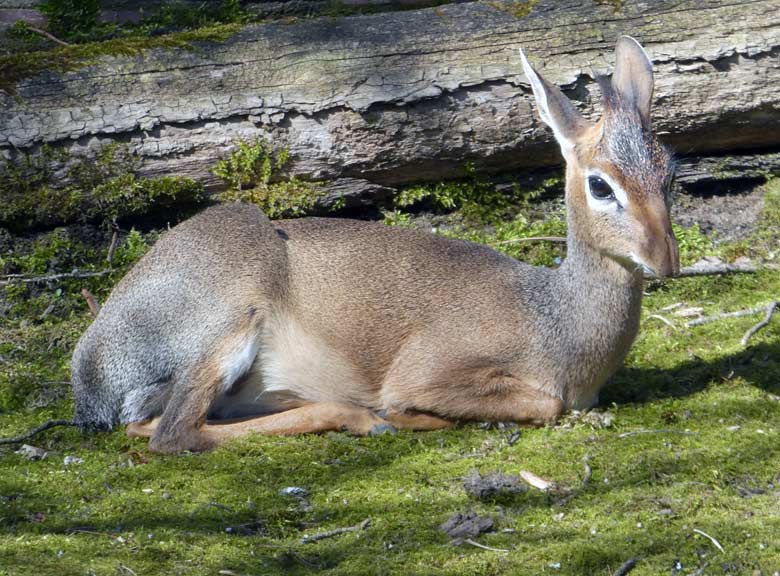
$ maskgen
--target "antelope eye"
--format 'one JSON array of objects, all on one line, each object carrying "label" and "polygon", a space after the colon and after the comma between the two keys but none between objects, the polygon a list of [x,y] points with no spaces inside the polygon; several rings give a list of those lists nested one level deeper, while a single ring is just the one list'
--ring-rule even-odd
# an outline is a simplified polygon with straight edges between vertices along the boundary
[{"label": "antelope eye", "polygon": [[613,190],[605,180],[598,176],[588,176],[588,184],[591,195],[595,198],[602,200],[613,199],[615,198]]}]

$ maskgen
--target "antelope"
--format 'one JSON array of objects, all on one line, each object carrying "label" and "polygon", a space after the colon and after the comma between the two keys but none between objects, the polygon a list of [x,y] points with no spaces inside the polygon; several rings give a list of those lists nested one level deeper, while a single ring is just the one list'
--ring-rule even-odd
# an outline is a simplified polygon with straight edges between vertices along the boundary
[{"label": "antelope", "polygon": [[536,426],[554,422],[566,409],[585,409],[597,402],[600,388],[621,365],[638,331],[644,272],[666,277],[679,271],[678,249],[669,219],[672,158],[656,138],[651,127],[652,63],[638,42],[625,35],[617,41],[615,70],[610,81],[600,78],[604,115],[595,123],[583,118],[562,91],[539,75],[519,51],[542,121],[551,128],[566,162],[567,256],[558,268],[533,267],[481,245],[379,223],[323,218],[270,221],[258,207],[234,203],[213,206],[168,231],[119,283],[77,345],[71,362],[76,422],[85,429],[105,429],[123,423],[129,436],[150,437],[150,450],[162,453],[208,450],[251,433],[282,435],[343,430],[362,436],[400,429],[428,430],[445,428],[460,420],[509,421]]}]

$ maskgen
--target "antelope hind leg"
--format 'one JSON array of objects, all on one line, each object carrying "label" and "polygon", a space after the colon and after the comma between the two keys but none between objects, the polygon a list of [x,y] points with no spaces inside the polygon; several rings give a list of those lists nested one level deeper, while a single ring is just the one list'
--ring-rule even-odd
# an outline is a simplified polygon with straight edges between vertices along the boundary
[{"label": "antelope hind leg", "polygon": [[411,411],[407,412],[403,412],[392,410],[379,411],[379,415],[393,426],[400,429],[407,429],[421,431],[429,431],[449,428],[454,426],[454,422],[431,414]]},{"label": "antelope hind leg", "polygon": [[370,435],[392,429],[389,423],[368,409],[352,404],[333,402],[321,402],[306,405],[270,415],[224,423],[208,422],[200,429],[200,433],[216,446],[228,440],[245,436],[251,433],[257,433],[269,435],[290,435],[345,430],[357,435]]},{"label": "antelope hind leg", "polygon": [[154,419],[138,422],[132,422],[127,425],[125,432],[128,437],[143,437],[150,438],[156,429],[160,419],[160,417],[152,418]]},{"label": "antelope hind leg", "polygon": [[[152,451],[169,453],[187,450],[202,450],[214,448],[232,439],[246,436],[252,433],[271,435],[290,435],[345,430],[357,435],[369,435],[393,430],[392,425],[368,409],[351,404],[331,402],[309,404],[274,414],[254,418],[207,422],[182,437],[187,441],[161,446],[153,441],[150,447]],[[158,434],[159,417],[150,421],[129,423],[126,430],[127,436],[155,438]]]}]

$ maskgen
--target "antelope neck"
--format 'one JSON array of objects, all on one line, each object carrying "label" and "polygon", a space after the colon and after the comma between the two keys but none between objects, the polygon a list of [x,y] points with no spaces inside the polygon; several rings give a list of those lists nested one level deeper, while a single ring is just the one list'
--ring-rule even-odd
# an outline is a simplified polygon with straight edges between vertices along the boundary
[{"label": "antelope neck", "polygon": [[571,232],[567,241],[567,256],[558,270],[558,284],[561,295],[569,305],[577,307],[581,312],[576,317],[588,319],[588,326],[592,327],[596,318],[618,322],[638,317],[642,294],[643,277],[641,270],[632,270],[610,257],[572,237]]}]

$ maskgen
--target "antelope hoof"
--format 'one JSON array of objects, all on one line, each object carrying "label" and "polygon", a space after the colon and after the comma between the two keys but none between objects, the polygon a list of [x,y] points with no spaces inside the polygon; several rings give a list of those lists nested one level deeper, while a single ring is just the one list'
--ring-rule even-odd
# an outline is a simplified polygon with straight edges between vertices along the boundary
[{"label": "antelope hoof", "polygon": [[387,434],[393,434],[393,435],[397,433],[397,429],[389,423],[381,423],[373,425],[369,431],[368,436],[377,436]]}]

